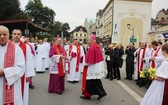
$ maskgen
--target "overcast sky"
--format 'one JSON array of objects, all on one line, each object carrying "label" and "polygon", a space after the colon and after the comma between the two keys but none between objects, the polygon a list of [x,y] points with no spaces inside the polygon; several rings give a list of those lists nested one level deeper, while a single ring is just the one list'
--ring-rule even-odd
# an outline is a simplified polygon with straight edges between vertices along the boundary
[{"label": "overcast sky", "polygon": [[[76,26],[83,25],[84,23],[85,18],[96,18],[96,13],[97,13],[99,9],[103,9],[109,0],[42,0],[42,3],[46,6],[53,9],[55,11],[56,15],[55,19],[56,21],[65,22],[63,23],[68,22],[71,28],[70,30],[73,30]],[[163,8],[168,9],[168,0],[153,0],[152,5],[152,12],[151,14],[154,19],[159,10],[161,10]],[[21,7],[24,11],[25,6],[29,0],[20,0],[21,6]]]}]

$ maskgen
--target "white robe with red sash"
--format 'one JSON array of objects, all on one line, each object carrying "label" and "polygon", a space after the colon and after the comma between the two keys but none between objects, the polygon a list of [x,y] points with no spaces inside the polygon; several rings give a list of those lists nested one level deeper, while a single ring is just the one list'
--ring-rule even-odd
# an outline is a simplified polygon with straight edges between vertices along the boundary
[{"label": "white robe with red sash", "polygon": [[[81,67],[79,66],[84,66],[80,64],[81,58],[84,57],[84,51],[81,45],[79,48],[81,49],[79,49],[80,51],[79,55],[80,53],[80,57],[77,57],[78,54],[77,53],[77,48],[78,50],[77,46],[73,45],[72,48],[71,54],[70,55],[72,55],[72,53],[76,54],[76,56],[72,57],[73,58],[70,62],[70,69],[68,73],[67,80],[70,81],[80,81],[80,76],[81,70],[80,72]],[[79,70],[76,70],[77,66],[78,66],[78,69]],[[76,64],[78,63],[76,62],[79,62],[79,65]],[[76,60],[78,59],[78,61]]]},{"label": "white robe with red sash", "polygon": [[21,90],[21,83],[20,79],[24,73],[25,71],[25,61],[23,53],[21,49],[17,46],[15,46],[15,55],[14,66],[12,67],[4,68],[4,65],[5,53],[7,49],[8,43],[4,46],[0,46],[0,68],[4,70],[4,75],[5,76],[0,77],[0,105],[3,105],[3,96],[4,90],[3,92],[4,86],[3,88],[4,82],[3,84],[4,80],[4,77],[5,77],[9,86],[14,85],[14,105],[23,105],[22,95]]},{"label": "white robe with red sash", "polygon": [[[34,66],[32,65],[34,64],[33,57],[33,53],[32,55],[31,50],[29,46],[29,45],[26,44],[26,63],[25,67],[26,65],[25,77],[31,77],[35,76]],[[25,80],[24,89],[23,104],[24,105],[28,105],[29,93],[29,82],[26,82],[26,78]]]},{"label": "white robe with red sash", "polygon": [[[142,68],[147,67],[149,67],[149,62],[146,62],[146,61],[145,57],[146,58],[150,57],[150,50],[148,48],[144,49],[139,48],[139,49],[136,50],[134,54],[135,58],[134,62],[136,63],[135,68],[134,75],[134,79],[138,79],[138,74],[141,70],[142,72],[141,65],[142,67]],[[145,61],[142,62],[143,58],[145,60]],[[144,57],[143,57],[143,53],[144,53]]]},{"label": "white robe with red sash", "polygon": [[[150,53],[150,57],[145,58],[146,62],[150,63],[149,64],[149,67],[158,68],[161,64],[165,58],[162,54],[161,48],[159,47],[158,46],[156,50],[152,49]],[[152,61],[148,60],[152,57],[155,57],[155,61]],[[153,63],[154,63],[154,64],[153,65]]]}]

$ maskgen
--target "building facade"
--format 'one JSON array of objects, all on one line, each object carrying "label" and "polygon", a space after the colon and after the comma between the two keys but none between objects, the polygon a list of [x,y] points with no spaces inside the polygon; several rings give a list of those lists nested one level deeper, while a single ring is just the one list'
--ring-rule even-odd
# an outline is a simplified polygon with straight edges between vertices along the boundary
[{"label": "building facade", "polygon": [[[151,6],[152,0],[109,0],[109,1],[103,10],[103,25],[104,29],[103,38],[107,43],[110,38],[110,43],[114,43],[114,44],[118,43],[122,43],[125,48],[130,42],[134,42],[136,47],[138,47],[138,43],[143,40],[147,42],[149,42],[150,38],[148,35],[148,34],[151,30]],[[101,16],[97,15],[96,19],[97,27],[97,34],[99,37],[103,37],[98,33],[98,30],[100,30],[98,23],[100,21],[99,17]]]},{"label": "building facade", "polygon": [[166,10],[167,9],[164,9],[160,10],[156,16],[156,20],[159,21],[163,19],[168,21],[168,9]]},{"label": "building facade", "polygon": [[81,26],[79,26],[75,28],[71,33],[72,39],[78,39],[79,41],[86,42],[86,41],[88,37],[87,31],[85,27]]}]

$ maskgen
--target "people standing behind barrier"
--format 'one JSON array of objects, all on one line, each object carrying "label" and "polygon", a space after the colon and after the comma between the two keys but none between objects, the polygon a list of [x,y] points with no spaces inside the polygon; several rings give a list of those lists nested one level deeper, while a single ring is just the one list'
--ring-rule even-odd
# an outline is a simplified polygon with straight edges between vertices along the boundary
[{"label": "people standing behind barrier", "polygon": [[134,72],[134,53],[136,49],[134,47],[133,43],[130,43],[127,47],[125,51],[125,52],[127,56],[126,57],[126,78],[124,79],[132,80],[132,76]]},{"label": "people standing behind barrier", "polygon": [[106,59],[107,69],[107,74],[105,78],[106,79],[113,80],[114,76],[113,78],[114,74],[114,63],[115,57],[115,53],[113,49],[114,46],[111,44],[107,47],[109,48],[105,51],[105,55],[107,55],[105,61]]},{"label": "people standing behind barrier", "polygon": [[122,66],[123,61],[122,57],[124,53],[124,49],[121,43],[117,45],[114,49],[114,55],[115,59],[114,64],[114,78],[118,78],[116,79],[119,80],[121,79],[120,70],[119,68],[123,67]]}]

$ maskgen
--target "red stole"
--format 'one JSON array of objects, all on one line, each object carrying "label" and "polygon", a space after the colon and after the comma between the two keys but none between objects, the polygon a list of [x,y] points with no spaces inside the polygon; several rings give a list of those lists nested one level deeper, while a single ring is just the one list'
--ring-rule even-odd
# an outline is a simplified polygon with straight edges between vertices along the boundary
[{"label": "red stole", "polygon": [[[154,54],[153,58],[154,57],[156,57],[157,56],[160,49],[160,47],[159,47]],[[151,66],[153,68],[155,68],[155,63],[156,62],[152,61]],[[153,50],[151,54],[152,56],[153,52]]]},{"label": "red stole", "polygon": [[[69,45],[69,54],[67,55],[71,56],[70,53],[71,55],[72,47],[74,45]],[[70,62],[68,62],[68,74],[70,74]]]},{"label": "red stole", "polygon": [[83,93],[86,89],[86,80],[87,74],[88,66],[84,66],[83,74],[82,81],[82,91]]},{"label": "red stole", "polygon": [[[63,66],[62,59],[61,57],[58,64],[57,62],[58,68],[58,72],[59,76],[65,76],[65,74],[63,68],[64,70]],[[54,44],[53,47],[55,48],[56,52],[56,54],[61,55],[61,54],[60,50],[56,44]],[[65,52],[64,48],[61,47],[62,51],[63,49],[63,53],[65,56]]]},{"label": "red stole", "polygon": [[[26,60],[26,44],[21,41],[20,42],[19,46],[22,50],[25,58]],[[24,95],[24,87],[25,83],[24,85],[25,81],[25,72],[24,74],[21,78],[21,83],[22,89],[21,87],[22,91],[22,98]]]},{"label": "red stole", "polygon": [[166,79],[165,82],[164,91],[163,98],[162,105],[168,105],[168,79]]},{"label": "red stole", "polygon": [[[141,72],[144,64],[144,62],[145,61],[141,60],[141,64],[139,60],[140,60],[140,56],[141,48],[138,53],[138,75],[140,72],[140,70]],[[144,59],[146,50],[146,46],[143,51],[142,59]],[[140,64],[141,65],[139,65],[139,64]],[[140,66],[140,69],[139,67]]]},{"label": "red stole", "polygon": [[76,72],[80,71],[79,70],[80,57],[80,45],[77,45],[77,57],[76,68]]},{"label": "red stole", "polygon": [[[4,85],[3,96],[3,105],[14,105],[14,85],[8,86],[6,78],[4,76],[4,83],[3,87]],[[4,68],[13,67],[14,66],[15,56],[15,47],[14,43],[13,43],[10,41],[8,41],[7,49],[5,55],[4,64]]]}]

